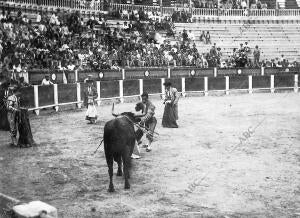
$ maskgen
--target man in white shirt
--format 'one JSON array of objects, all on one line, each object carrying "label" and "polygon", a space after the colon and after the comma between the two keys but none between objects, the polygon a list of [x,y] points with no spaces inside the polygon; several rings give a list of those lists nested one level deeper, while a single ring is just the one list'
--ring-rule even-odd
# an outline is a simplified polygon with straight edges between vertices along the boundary
[{"label": "man in white shirt", "polygon": [[49,85],[53,85],[53,82],[50,81],[49,75],[46,75],[44,79],[43,79],[41,84],[42,86]]}]

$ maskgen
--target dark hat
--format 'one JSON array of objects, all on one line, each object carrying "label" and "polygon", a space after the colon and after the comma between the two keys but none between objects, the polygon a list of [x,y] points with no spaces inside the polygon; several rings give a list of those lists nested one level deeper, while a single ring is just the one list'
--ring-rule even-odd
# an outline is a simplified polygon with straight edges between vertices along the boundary
[{"label": "dark hat", "polygon": [[88,79],[87,81],[86,79],[86,83],[93,83],[95,81],[91,79]]},{"label": "dark hat", "polygon": [[172,83],[168,81],[169,82],[164,82],[163,85],[166,86],[171,86],[172,84]]}]

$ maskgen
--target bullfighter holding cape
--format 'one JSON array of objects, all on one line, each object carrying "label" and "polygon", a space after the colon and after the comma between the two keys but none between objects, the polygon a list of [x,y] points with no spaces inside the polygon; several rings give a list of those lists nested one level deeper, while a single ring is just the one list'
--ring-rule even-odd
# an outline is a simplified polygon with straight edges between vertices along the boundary
[{"label": "bullfighter holding cape", "polygon": [[[20,98],[21,93],[16,85],[10,85],[9,88],[11,94],[8,94],[8,96],[4,101],[6,102],[7,114],[7,119],[9,124],[9,128],[11,139],[11,146],[28,147],[29,147],[35,144],[32,134],[29,120],[28,111],[25,107],[21,107]],[[19,138],[17,141],[17,134],[19,131]]]},{"label": "bullfighter holding cape", "polygon": [[90,122],[95,124],[97,119],[97,111],[95,106],[95,102],[98,96],[96,88],[93,85],[93,80],[88,80],[86,81],[88,85],[85,91],[85,104],[87,107],[86,116],[86,120],[89,120]]},{"label": "bullfighter holding cape", "polygon": [[165,106],[164,111],[162,122],[162,126],[168,128],[178,128],[177,122],[176,122],[178,119],[178,103],[180,96],[176,88],[170,86],[172,85],[171,82],[166,82],[164,83],[165,89],[165,97],[164,102]]}]

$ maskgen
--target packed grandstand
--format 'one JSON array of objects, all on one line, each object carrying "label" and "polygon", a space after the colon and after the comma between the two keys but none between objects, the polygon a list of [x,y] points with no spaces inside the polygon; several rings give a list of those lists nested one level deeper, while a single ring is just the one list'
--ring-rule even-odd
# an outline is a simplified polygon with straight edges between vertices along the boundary
[{"label": "packed grandstand", "polygon": [[[148,7],[147,9],[130,4],[126,5],[110,4],[102,1],[101,11],[92,10],[87,16],[88,9],[84,11],[75,9],[65,10],[67,7],[39,7],[44,1],[37,1],[35,7],[8,1],[8,5],[3,4],[0,16],[0,70],[3,75],[15,74],[15,76],[31,69],[42,69],[95,70],[146,67],[173,67],[188,66],[200,68],[229,68],[244,67],[248,68],[263,67],[298,67],[299,63],[300,29],[297,19],[284,22],[280,22],[271,17],[263,21],[258,17],[250,16],[251,11],[249,7],[263,10],[261,1],[253,2],[235,1],[214,3],[213,1],[192,1],[188,8],[174,9],[169,14],[163,14],[161,7]],[[238,23],[229,19],[222,20],[218,19],[205,20],[205,16],[195,16],[194,10],[205,7],[210,8],[235,8],[242,11],[243,23]],[[84,3],[95,4],[90,1]]]}]

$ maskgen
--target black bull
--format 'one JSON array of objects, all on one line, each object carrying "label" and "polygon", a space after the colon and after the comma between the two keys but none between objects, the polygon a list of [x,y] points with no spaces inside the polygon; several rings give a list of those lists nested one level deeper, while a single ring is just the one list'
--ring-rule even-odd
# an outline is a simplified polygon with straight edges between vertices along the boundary
[{"label": "black bull", "polygon": [[115,119],[109,121],[105,124],[104,131],[104,137],[103,135],[104,143],[104,147],[105,155],[108,167],[108,171],[110,180],[108,192],[114,192],[113,177],[113,161],[117,161],[118,167],[117,176],[122,176],[122,163],[123,165],[123,169],[125,181],[125,189],[129,189],[130,185],[128,180],[130,176],[129,172],[131,157],[135,144],[136,137],[135,134],[133,122],[135,119],[132,113],[123,113]]}]

